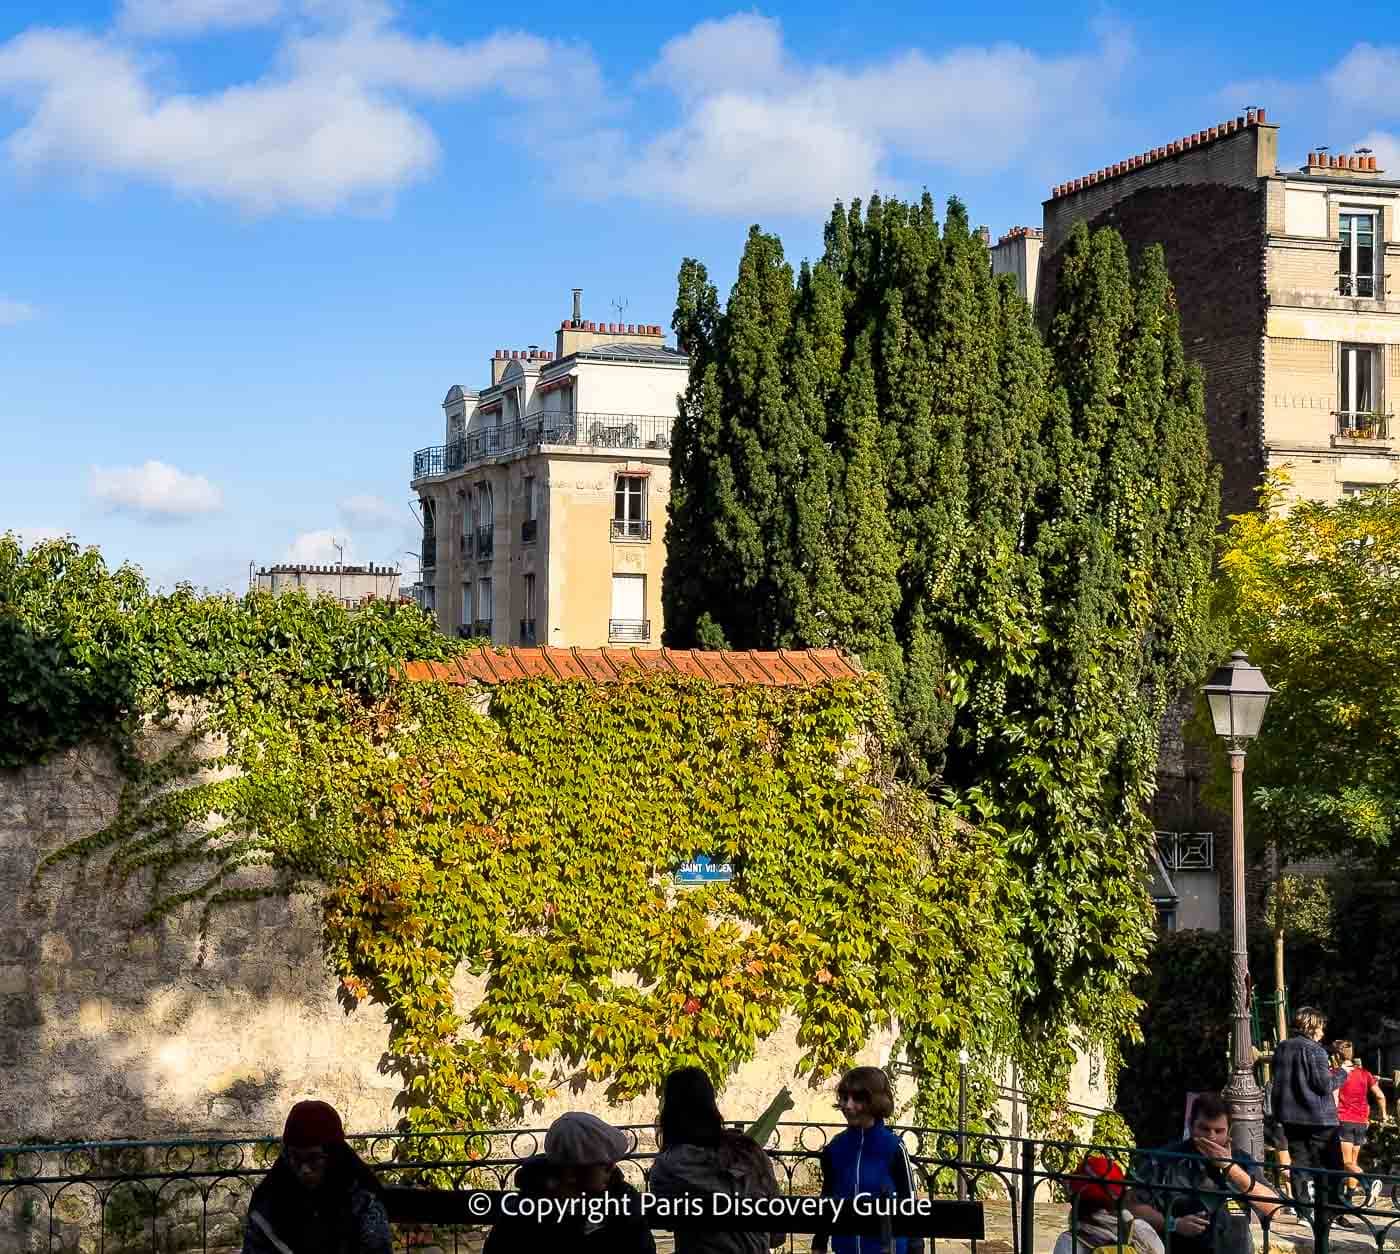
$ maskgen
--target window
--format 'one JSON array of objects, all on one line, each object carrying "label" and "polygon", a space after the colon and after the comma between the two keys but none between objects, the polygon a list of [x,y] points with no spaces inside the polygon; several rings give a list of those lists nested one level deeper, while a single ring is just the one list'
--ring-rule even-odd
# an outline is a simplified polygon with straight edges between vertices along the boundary
[{"label": "window", "polygon": [[1367,492],[1373,489],[1377,485],[1364,483],[1348,482],[1343,482],[1340,486],[1342,496],[1347,498],[1363,496]]},{"label": "window", "polygon": [[473,530],[472,517],[472,491],[468,488],[462,495],[461,548],[461,553],[464,558],[470,556],[472,549]]},{"label": "window", "polygon": [[536,643],[535,575],[531,573],[524,576],[523,589],[523,615],[520,625],[521,644],[532,645]]},{"label": "window", "polygon": [[532,521],[537,519],[536,479],[535,475],[526,475],[523,481],[524,491],[525,520]]},{"label": "window", "polygon": [[1376,215],[1372,212],[1345,212],[1340,215],[1339,224],[1340,247],[1339,290],[1341,295],[1368,298],[1375,296],[1375,251]]},{"label": "window", "polygon": [[433,613],[436,608],[435,601],[435,586],[432,584],[425,584],[422,586],[423,608],[426,612]]},{"label": "window", "polygon": [[492,581],[489,577],[478,581],[477,620],[483,623],[490,624],[493,618],[492,587]]},{"label": "window", "polygon": [[469,627],[473,621],[473,604],[472,600],[473,586],[469,580],[462,583],[462,594],[460,618],[461,624],[465,627]]},{"label": "window", "polygon": [[611,614],[609,624],[609,637],[611,641],[638,643],[650,640],[650,625],[645,616],[646,594],[645,588],[646,576],[638,574],[614,574],[612,578],[611,597]]},{"label": "window", "polygon": [[636,475],[618,475],[615,479],[614,513],[611,530],[613,539],[650,539],[650,529],[645,514],[647,478]]},{"label": "window", "polygon": [[1375,436],[1377,419],[1376,388],[1378,377],[1378,350],[1370,346],[1342,345],[1340,352],[1340,377],[1339,434],[1361,438]]},{"label": "window", "polygon": [[435,568],[436,563],[436,536],[435,532],[436,514],[434,502],[428,498],[420,498],[423,532],[421,546],[421,566],[425,569]]}]

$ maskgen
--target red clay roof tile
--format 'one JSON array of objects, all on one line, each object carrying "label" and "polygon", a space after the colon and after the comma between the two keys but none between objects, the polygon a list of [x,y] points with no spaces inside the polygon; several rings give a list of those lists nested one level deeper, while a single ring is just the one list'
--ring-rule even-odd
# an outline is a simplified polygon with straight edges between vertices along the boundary
[{"label": "red clay roof tile", "polygon": [[669,674],[706,680],[728,686],[811,686],[831,680],[859,677],[863,668],[837,650],[717,651],[657,649],[591,649],[536,648],[474,649],[446,662],[409,661],[402,666],[402,676],[409,681],[437,680],[452,684],[480,683],[490,685],[537,677],[605,683],[616,682],[625,675]]}]

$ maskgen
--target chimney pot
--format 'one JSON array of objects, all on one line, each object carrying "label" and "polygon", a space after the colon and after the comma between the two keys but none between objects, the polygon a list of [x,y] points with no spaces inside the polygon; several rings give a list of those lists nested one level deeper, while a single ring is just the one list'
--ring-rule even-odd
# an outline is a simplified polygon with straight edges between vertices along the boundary
[{"label": "chimney pot", "polygon": [[1266,113],[1265,109],[1261,108],[1257,110],[1256,118],[1258,123],[1263,124],[1266,120]]},{"label": "chimney pot", "polygon": [[1309,152],[1307,155],[1306,165],[1310,167],[1316,164],[1316,152]]},{"label": "chimney pot", "polygon": [[1246,114],[1247,122],[1252,126],[1256,121],[1256,112],[1254,108],[1248,109]]},{"label": "chimney pot", "polygon": [[581,304],[582,288],[572,288],[572,315],[574,322],[578,323],[581,319]]},{"label": "chimney pot", "polygon": [[1367,161],[1368,169],[1373,172],[1378,170],[1377,159],[1375,156],[1368,156]]}]

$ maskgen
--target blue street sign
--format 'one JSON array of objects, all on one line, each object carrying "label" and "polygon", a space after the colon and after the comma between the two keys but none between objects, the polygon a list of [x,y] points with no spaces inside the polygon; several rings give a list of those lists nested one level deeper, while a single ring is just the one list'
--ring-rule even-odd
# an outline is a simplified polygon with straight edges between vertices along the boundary
[{"label": "blue street sign", "polygon": [[715,863],[706,855],[697,855],[692,859],[681,863],[675,873],[675,883],[682,885],[695,885],[731,881],[733,874],[733,865],[729,862]]}]

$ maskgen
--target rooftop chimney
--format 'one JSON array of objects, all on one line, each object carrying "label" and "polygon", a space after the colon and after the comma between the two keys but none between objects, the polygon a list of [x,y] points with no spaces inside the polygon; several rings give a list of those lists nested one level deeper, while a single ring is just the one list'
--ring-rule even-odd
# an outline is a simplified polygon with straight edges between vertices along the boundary
[{"label": "rooftop chimney", "polygon": [[572,316],[575,323],[581,321],[581,308],[582,288],[573,288],[572,292],[573,312]]}]

